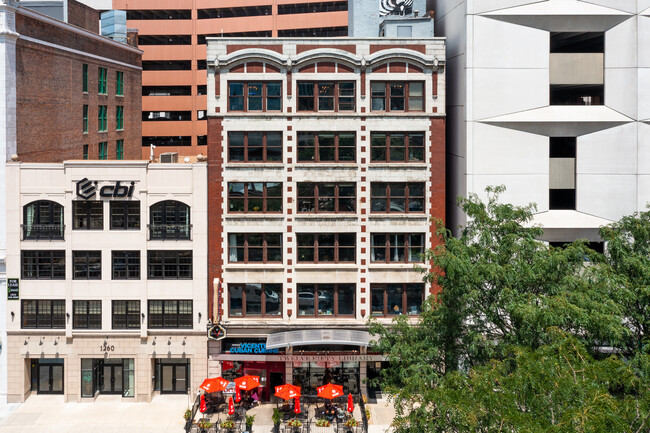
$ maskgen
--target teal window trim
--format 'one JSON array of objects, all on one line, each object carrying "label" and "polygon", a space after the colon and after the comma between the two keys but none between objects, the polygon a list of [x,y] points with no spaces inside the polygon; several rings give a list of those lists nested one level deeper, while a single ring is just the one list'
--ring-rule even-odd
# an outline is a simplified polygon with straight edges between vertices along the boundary
[{"label": "teal window trim", "polygon": [[119,96],[123,96],[124,94],[124,86],[123,88],[124,82],[124,73],[121,71],[117,71],[116,74],[116,95]]},{"label": "teal window trim", "polygon": [[107,142],[100,142],[99,145],[99,152],[98,152],[100,161],[101,160],[107,160]]},{"label": "teal window trim", "polygon": [[88,105],[83,105],[83,133],[88,133],[88,120],[89,118]]},{"label": "teal window trim", "polygon": [[83,81],[82,87],[82,91],[85,93],[89,92],[88,91],[88,64],[83,64],[82,67],[82,83]]},{"label": "teal window trim", "polygon": [[107,69],[105,68],[99,67],[98,70],[98,93],[101,94],[107,94]]},{"label": "teal window trim", "polygon": [[122,139],[116,141],[116,159],[119,160],[123,160],[124,158],[124,153],[123,144],[124,140]]}]

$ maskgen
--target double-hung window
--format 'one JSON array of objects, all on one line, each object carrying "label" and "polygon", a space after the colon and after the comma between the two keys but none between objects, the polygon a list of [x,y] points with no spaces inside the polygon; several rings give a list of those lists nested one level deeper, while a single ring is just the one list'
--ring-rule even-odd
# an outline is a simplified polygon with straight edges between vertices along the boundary
[{"label": "double-hung window", "polygon": [[89,92],[88,91],[88,64],[83,64],[82,67],[82,91],[85,93]]},{"label": "double-hung window", "polygon": [[297,288],[298,296],[298,317],[310,317],[343,316],[352,317],[355,313],[355,308],[356,288],[355,284],[298,284]]},{"label": "double-hung window", "polygon": [[148,279],[192,279],[192,250],[168,250],[166,251],[148,251]]},{"label": "double-hung window", "polygon": [[356,211],[356,183],[315,183],[305,182],[303,183],[298,183],[298,212],[305,213],[322,213],[327,212],[344,213]]},{"label": "double-hung window", "polygon": [[140,329],[140,300],[112,300],[112,329]]},{"label": "double-hung window", "polygon": [[98,159],[101,160],[107,160],[108,158],[108,142],[101,142],[99,143],[98,144]]},{"label": "double-hung window", "polygon": [[266,317],[280,317],[282,314],[282,284],[229,284],[228,288],[229,296],[229,317],[259,316]]},{"label": "double-hung window", "polygon": [[231,162],[282,162],[282,132],[228,132],[228,160]]},{"label": "double-hung window", "polygon": [[298,162],[356,162],[356,136],[354,132],[298,132]]},{"label": "double-hung window", "polygon": [[65,300],[22,300],[21,305],[21,328],[56,329],[65,329],[65,318],[66,314],[65,305]]},{"label": "double-hung window", "polygon": [[73,230],[103,230],[103,202],[91,200],[87,201],[75,200],[73,203]]},{"label": "double-hung window", "polygon": [[423,99],[424,91],[424,82],[371,82],[371,107],[372,111],[423,111],[424,107]]},{"label": "double-hung window", "polygon": [[123,96],[124,94],[124,72],[120,71],[116,71],[116,95],[119,96]]},{"label": "double-hung window", "polygon": [[354,263],[356,254],[356,233],[297,233],[298,251],[298,262],[327,263]]},{"label": "double-hung window", "polygon": [[372,315],[376,316],[407,315],[420,315],[422,304],[424,300],[424,284],[414,283],[416,284],[375,284],[371,285],[371,307]]},{"label": "double-hung window", "polygon": [[107,94],[107,69],[99,66],[98,71],[98,93],[101,94]]},{"label": "double-hung window", "polygon": [[124,158],[124,139],[120,139],[116,141],[116,160],[123,160]]},{"label": "double-hung window", "polygon": [[73,329],[101,329],[102,327],[101,300],[87,300],[81,301],[75,300],[73,303]]},{"label": "double-hung window", "polygon": [[88,133],[88,128],[89,128],[88,124],[89,120],[89,111],[88,105],[83,104],[83,117],[82,132],[84,133]]},{"label": "double-hung window", "polygon": [[140,279],[140,251],[112,251],[112,279],[116,280],[125,279]]},{"label": "double-hung window", "polygon": [[228,82],[228,111],[248,111],[252,112],[281,111],[282,107],[282,82]]},{"label": "double-hung window", "polygon": [[424,183],[389,183],[377,182],[371,184],[371,212],[401,213],[423,213],[425,208],[424,189]]},{"label": "double-hung window", "polygon": [[110,204],[110,230],[140,230],[140,201],[112,201]]},{"label": "double-hung window", "polygon": [[98,131],[101,132],[106,132],[107,130],[107,106],[105,105],[99,105],[98,108]]},{"label": "double-hung window", "polygon": [[421,233],[414,234],[408,233],[374,233],[370,235],[371,241],[371,262],[398,263],[402,263],[423,262],[425,234]]},{"label": "double-hung window", "polygon": [[228,198],[229,212],[264,213],[277,213],[282,212],[282,183],[278,182],[230,182],[228,185]]},{"label": "double-hung window", "polygon": [[298,111],[355,111],[355,82],[298,82]]},{"label": "double-hung window", "polygon": [[371,133],[371,162],[424,162],[425,153],[424,138],[424,133],[402,133],[393,132],[389,133]]},{"label": "double-hung window", "polygon": [[148,303],[148,328],[187,328],[191,329],[193,325],[192,318],[192,300],[150,300]]},{"label": "double-hung window", "polygon": [[81,280],[101,280],[101,251],[73,251],[73,278]]},{"label": "double-hung window", "polygon": [[282,262],[282,233],[229,233],[228,239],[229,262],[234,263],[278,263]]},{"label": "double-hung window", "polygon": [[116,130],[123,130],[124,128],[124,107],[122,106],[116,106]]},{"label": "double-hung window", "polygon": [[43,279],[47,280],[58,279],[65,279],[65,250],[21,250],[22,279]]}]

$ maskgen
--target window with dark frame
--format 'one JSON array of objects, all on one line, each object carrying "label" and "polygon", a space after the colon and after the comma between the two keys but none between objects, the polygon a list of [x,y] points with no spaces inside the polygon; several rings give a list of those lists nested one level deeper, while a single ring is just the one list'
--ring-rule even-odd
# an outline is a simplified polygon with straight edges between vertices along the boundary
[{"label": "window with dark frame", "polygon": [[140,201],[110,201],[110,230],[140,230],[141,225],[140,220]]},{"label": "window with dark frame", "polygon": [[66,326],[65,321],[66,317],[65,300],[21,300],[21,329],[30,329],[34,328],[41,329],[65,329]]},{"label": "window with dark frame", "polygon": [[229,317],[245,317],[249,316],[268,317],[282,317],[282,284],[228,284],[229,300]]},{"label": "window with dark frame", "polygon": [[108,158],[108,143],[106,142],[102,142],[98,143],[98,159],[101,160],[107,160]]},{"label": "window with dark frame", "polygon": [[124,72],[120,71],[116,71],[116,95],[119,96],[123,96],[124,94]]},{"label": "window with dark frame", "polygon": [[282,263],[282,233],[228,233],[228,251],[230,263]]},{"label": "window with dark frame", "polygon": [[356,301],[356,284],[297,284],[298,300],[298,317],[324,317],[328,316],[337,317],[352,317],[355,315]]},{"label": "window with dark frame", "polygon": [[133,279],[140,280],[140,251],[112,251],[112,279],[117,280]]},{"label": "window with dark frame", "polygon": [[72,251],[73,259],[73,279],[80,280],[101,280],[101,251]]},{"label": "window with dark frame", "polygon": [[424,213],[425,205],[424,191],[425,187],[425,183],[387,183],[377,182],[371,184],[371,212],[396,213]]},{"label": "window with dark frame", "polygon": [[82,67],[82,91],[85,93],[89,92],[88,91],[88,64],[83,64]]},{"label": "window with dark frame", "polygon": [[424,133],[406,133],[400,132],[378,133],[373,132],[371,135],[371,162],[424,162],[425,158],[425,152]]},{"label": "window with dark frame", "polygon": [[150,206],[150,222],[149,231],[151,240],[168,240],[166,239],[177,240],[190,239],[191,235],[190,212],[190,208],[187,204],[173,200],[166,200],[154,204]]},{"label": "window with dark frame", "polygon": [[105,132],[108,130],[107,125],[107,105],[99,105],[98,108],[98,132]]},{"label": "window with dark frame", "polygon": [[140,329],[141,325],[140,312],[140,300],[112,300],[112,329]]},{"label": "window with dark frame", "polygon": [[298,132],[298,162],[356,162],[356,134],[353,132]]},{"label": "window with dark frame", "polygon": [[82,132],[84,133],[88,133],[89,123],[89,117],[88,105],[83,104],[83,121]]},{"label": "window with dark frame", "polygon": [[27,240],[52,239],[64,239],[64,234],[63,213],[64,207],[55,202],[47,200],[39,200],[23,206],[23,239]]},{"label": "window with dark frame", "polygon": [[73,329],[101,329],[102,327],[101,300],[89,300],[85,301],[73,300]]},{"label": "window with dark frame", "polygon": [[82,148],[82,159],[84,160],[88,160],[89,158],[89,145],[85,144]]},{"label": "window with dark frame", "polygon": [[423,262],[425,235],[421,233],[414,234],[410,233],[374,233],[370,235],[371,245],[371,262],[396,263],[408,263]]},{"label": "window with dark frame", "polygon": [[98,93],[103,95],[107,94],[107,68],[99,67],[98,70]]},{"label": "window with dark frame", "polygon": [[122,139],[118,139],[120,140],[116,140],[116,160],[123,160],[124,158],[124,140]]},{"label": "window with dark frame", "polygon": [[375,284],[371,285],[371,312],[373,316],[390,316],[407,314],[405,315],[420,315],[424,299],[424,284],[417,283],[413,284]]},{"label": "window with dark frame", "polygon": [[282,82],[228,82],[228,111],[249,111],[253,112],[282,111]]},{"label": "window with dark frame", "polygon": [[228,200],[229,212],[234,213],[282,213],[282,182],[228,182]]},{"label": "window with dark frame", "polygon": [[73,204],[73,230],[103,230],[103,202],[92,200],[86,201],[76,200],[72,202]]},{"label": "window with dark frame", "polygon": [[424,82],[371,82],[371,111],[424,111]]},{"label": "window with dark frame", "polygon": [[42,279],[46,280],[61,279],[65,279],[65,250],[21,250],[21,277],[24,279]]},{"label": "window with dark frame", "polygon": [[229,162],[282,162],[282,132],[240,132],[228,132],[228,158]]},{"label": "window with dark frame", "polygon": [[356,259],[356,233],[297,233],[298,255],[297,262],[324,263],[354,263]]},{"label": "window with dark frame", "polygon": [[157,329],[155,328],[180,329],[190,329],[193,327],[192,316],[192,300],[148,300],[148,328]]},{"label": "window with dark frame", "polygon": [[122,106],[116,106],[116,130],[124,130],[124,107]]},{"label": "window with dark frame", "polygon": [[298,82],[298,111],[355,111],[355,82],[301,82]]},{"label": "window with dark frame", "polygon": [[356,212],[356,183],[315,183],[305,182],[297,184],[298,192],[298,212],[303,213],[323,213],[327,212],[340,213],[347,213]]},{"label": "window with dark frame", "polygon": [[148,260],[148,279],[192,279],[192,250],[151,250],[147,252]]}]

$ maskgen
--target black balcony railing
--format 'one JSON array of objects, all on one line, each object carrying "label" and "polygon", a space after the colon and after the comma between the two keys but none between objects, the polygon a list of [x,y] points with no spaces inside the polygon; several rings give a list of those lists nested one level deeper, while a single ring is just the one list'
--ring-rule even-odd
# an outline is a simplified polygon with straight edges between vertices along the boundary
[{"label": "black balcony railing", "polygon": [[149,224],[148,227],[150,240],[191,240],[192,225],[161,225]]},{"label": "black balcony railing", "polygon": [[23,240],[63,240],[64,238],[65,225],[54,225],[35,224],[31,225],[21,225],[22,230]]}]

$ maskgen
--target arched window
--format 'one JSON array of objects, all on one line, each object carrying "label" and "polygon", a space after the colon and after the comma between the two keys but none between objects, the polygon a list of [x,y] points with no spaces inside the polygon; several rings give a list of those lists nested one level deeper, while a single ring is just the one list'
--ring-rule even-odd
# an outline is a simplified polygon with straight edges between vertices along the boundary
[{"label": "arched window", "polygon": [[191,228],[190,221],[190,206],[177,201],[169,200],[154,204],[150,208],[150,239],[154,240],[179,239],[190,239]]},{"label": "arched window", "polygon": [[47,200],[39,200],[25,205],[23,209],[23,239],[64,239],[63,206],[55,202]]}]

